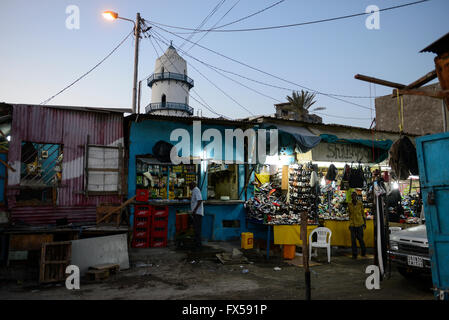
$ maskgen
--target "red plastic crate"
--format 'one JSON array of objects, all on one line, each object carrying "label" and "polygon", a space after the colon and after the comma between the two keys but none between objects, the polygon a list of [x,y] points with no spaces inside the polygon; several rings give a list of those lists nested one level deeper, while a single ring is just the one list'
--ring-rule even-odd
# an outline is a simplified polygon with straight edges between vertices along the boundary
[{"label": "red plastic crate", "polygon": [[151,241],[150,246],[153,247],[166,247],[167,245],[167,239],[166,237],[164,238],[153,238]]},{"label": "red plastic crate", "polygon": [[187,230],[189,227],[189,216],[188,214],[184,214],[183,216],[182,214],[181,222],[182,220],[181,227],[182,225],[181,230],[183,231]]},{"label": "red plastic crate", "polygon": [[136,227],[138,228],[134,228],[133,233],[134,234],[134,238],[144,238],[148,239],[150,234],[150,229],[148,228],[142,228]]},{"label": "red plastic crate", "polygon": [[132,248],[148,248],[150,243],[148,238],[134,238],[132,244]]},{"label": "red plastic crate", "polygon": [[151,239],[156,238],[167,238],[167,228],[165,227],[153,227],[151,231]]},{"label": "red plastic crate", "polygon": [[135,208],[135,216],[142,217],[147,217],[151,216],[152,213],[151,206],[147,205],[136,205]]},{"label": "red plastic crate", "polygon": [[178,214],[176,214],[176,223],[175,221],[176,231],[177,233],[183,230],[182,225],[182,216]]},{"label": "red plastic crate", "polygon": [[136,201],[140,201],[144,202],[149,200],[149,190],[147,189],[137,189],[136,192]]},{"label": "red plastic crate", "polygon": [[161,227],[167,227],[168,225],[168,217],[156,217],[154,216],[153,215],[151,225],[152,223],[152,228]]},{"label": "red plastic crate", "polygon": [[169,211],[168,210],[168,206],[152,206],[152,212],[153,216],[168,216]]},{"label": "red plastic crate", "polygon": [[138,227],[139,228],[146,228],[150,229],[151,225],[151,221],[150,217],[136,217],[135,215],[134,222],[134,228]]}]

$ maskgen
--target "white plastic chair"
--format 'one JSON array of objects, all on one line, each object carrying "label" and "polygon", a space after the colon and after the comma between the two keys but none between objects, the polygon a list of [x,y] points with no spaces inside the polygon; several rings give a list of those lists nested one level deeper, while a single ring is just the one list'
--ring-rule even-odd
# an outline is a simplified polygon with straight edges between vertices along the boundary
[{"label": "white plastic chair", "polygon": [[[312,248],[327,248],[328,263],[330,263],[331,251],[331,245],[330,247],[332,231],[331,230],[325,227],[318,227],[311,232],[309,236],[309,260],[311,260]],[[316,233],[317,235],[317,240],[316,242],[312,242],[312,236]]]}]

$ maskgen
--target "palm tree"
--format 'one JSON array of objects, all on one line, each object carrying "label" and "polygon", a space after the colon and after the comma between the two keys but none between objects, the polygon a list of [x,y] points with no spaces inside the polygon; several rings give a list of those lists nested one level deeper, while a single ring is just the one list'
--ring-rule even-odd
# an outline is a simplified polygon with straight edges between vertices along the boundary
[{"label": "palm tree", "polygon": [[301,94],[297,91],[293,91],[291,96],[286,97],[290,105],[288,109],[296,114],[298,120],[304,120],[305,116],[311,111],[315,111],[324,110],[326,107],[318,107],[312,110],[309,109],[317,102],[314,101],[316,94],[308,91],[301,90]]}]

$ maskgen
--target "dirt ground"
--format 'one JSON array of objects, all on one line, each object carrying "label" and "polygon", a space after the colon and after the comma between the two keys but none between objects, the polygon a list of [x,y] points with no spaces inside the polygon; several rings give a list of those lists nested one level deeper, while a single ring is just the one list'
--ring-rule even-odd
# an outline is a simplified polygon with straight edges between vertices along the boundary
[{"label": "dirt ground", "polygon": [[[240,300],[301,300],[305,298],[305,289],[304,272],[302,267],[289,264],[281,258],[281,252],[275,252],[267,262],[266,251],[254,249],[243,251],[249,263],[224,265],[215,257],[218,252],[232,252],[233,248],[239,248],[239,242],[209,242],[201,252],[193,252],[189,250],[179,250],[171,243],[168,248],[133,249],[130,253],[130,269],[124,270],[104,281],[93,283],[82,279],[80,290],[66,290],[64,283],[39,286],[36,282],[24,282],[0,280],[0,299],[38,299],[76,300],[93,299],[122,300],[126,299],[175,300]],[[372,262],[371,258],[352,260],[348,248],[332,248],[332,257],[329,265],[324,250],[312,259],[313,264],[311,267],[312,299],[329,300],[373,300],[433,300],[432,285],[430,276],[411,280],[404,278],[393,268],[391,276],[381,282],[379,290],[367,290],[364,283],[368,275],[364,271]],[[281,270],[275,271],[278,266]]]}]

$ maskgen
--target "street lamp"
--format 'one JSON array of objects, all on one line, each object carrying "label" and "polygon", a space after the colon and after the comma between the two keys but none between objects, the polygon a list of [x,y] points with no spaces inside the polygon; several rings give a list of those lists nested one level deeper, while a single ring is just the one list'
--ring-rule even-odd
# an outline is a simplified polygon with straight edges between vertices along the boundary
[{"label": "street lamp", "polygon": [[132,111],[133,115],[136,111],[137,91],[138,66],[138,60],[139,42],[141,30],[141,22],[144,20],[140,18],[140,13],[136,13],[136,21],[129,19],[121,17],[116,12],[110,11],[104,11],[102,14],[105,19],[110,20],[114,20],[119,19],[129,21],[134,24],[135,45],[134,62],[134,73],[133,86],[132,107]]},{"label": "street lamp", "polygon": [[118,18],[118,13],[111,11],[104,11],[102,14],[105,19],[110,20],[114,20]]}]

